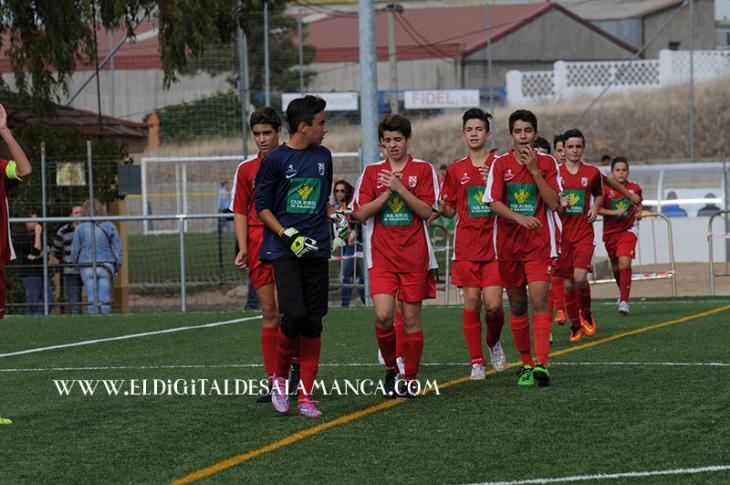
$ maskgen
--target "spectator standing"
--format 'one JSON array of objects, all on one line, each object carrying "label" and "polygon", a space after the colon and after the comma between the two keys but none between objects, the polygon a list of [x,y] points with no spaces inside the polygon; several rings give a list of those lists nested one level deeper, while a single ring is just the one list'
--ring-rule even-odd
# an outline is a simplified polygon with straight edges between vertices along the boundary
[{"label": "spectator standing", "polygon": [[[218,214],[230,214],[231,212],[230,208],[231,204],[231,185],[229,181],[223,181],[218,192],[217,205]],[[232,232],[233,229],[231,220],[228,218],[218,218],[218,233],[227,232]]]},{"label": "spectator standing", "polygon": [[[37,221],[31,220],[24,224],[23,230],[14,237],[14,243],[19,263],[20,275],[26,295],[26,314],[31,315],[44,315],[43,294],[43,265],[44,251],[42,245],[42,226]],[[55,303],[52,287],[48,286],[47,294],[49,305]],[[37,212],[31,212],[26,215],[32,219],[38,218]]]},{"label": "spectator standing", "polygon": [[[363,284],[363,280],[360,267],[355,258],[356,251],[362,251],[362,242],[357,240],[359,232],[351,228],[348,239],[342,247],[341,256],[343,257],[342,266],[342,281],[344,285],[352,284],[354,275],[358,284]],[[344,180],[339,180],[334,184],[333,191],[333,207],[338,211],[345,211],[352,200],[354,193],[354,187],[348,182]],[[348,285],[342,288],[342,296],[341,307],[349,307],[352,289]],[[361,300],[364,304],[364,289],[360,289],[359,292]]]},{"label": "spectator standing", "polygon": [[[112,312],[111,297],[112,282],[114,275],[120,270],[123,258],[120,237],[116,226],[108,221],[98,222],[84,221],[77,226],[73,234],[72,243],[72,257],[75,264],[81,265],[80,272],[83,283],[87,293],[89,314],[101,313],[106,314]],[[92,213],[96,217],[103,217],[107,215],[105,208],[97,199],[91,201],[85,201],[82,210],[82,217],[90,217]]]},{"label": "spectator standing", "polygon": [[[62,285],[67,304],[67,311],[72,314],[78,314],[82,313],[81,308],[82,295],[81,294],[82,284],[79,268],[73,265],[72,246],[73,232],[80,222],[77,220],[62,225],[56,233],[51,250],[52,254],[63,264],[62,277]],[[74,204],[71,209],[71,217],[77,219],[81,217],[82,211],[82,204]]]}]

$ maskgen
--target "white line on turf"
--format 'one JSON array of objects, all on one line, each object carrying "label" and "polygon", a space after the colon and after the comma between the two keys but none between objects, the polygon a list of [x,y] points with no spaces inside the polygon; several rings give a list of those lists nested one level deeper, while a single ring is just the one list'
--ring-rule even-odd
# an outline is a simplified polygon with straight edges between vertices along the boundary
[{"label": "white line on turf", "polygon": [[726,471],[730,470],[730,465],[719,465],[694,468],[685,468],[666,470],[602,474],[573,476],[550,478],[541,478],[509,481],[487,482],[476,483],[471,485],[511,485],[534,484],[542,484],[600,480],[630,478],[639,478],[656,476],[677,475],[683,475],[707,473]]},{"label": "white line on turf", "polygon": [[[242,363],[240,364],[181,364],[129,366],[100,366],[66,367],[30,368],[0,368],[0,372],[8,373],[33,372],[89,371],[128,370],[192,369],[261,368],[262,363]],[[553,362],[550,366],[598,366],[602,365],[617,366],[669,366],[698,367],[730,367],[730,363],[712,362],[659,362],[655,363],[645,362]],[[383,365],[376,362],[366,363],[326,363],[320,363],[319,367],[379,367]],[[430,367],[440,367],[469,366],[467,362],[445,362],[443,363],[421,363],[421,366]]]},{"label": "white line on turf", "polygon": [[89,340],[56,345],[45,347],[35,348],[0,354],[0,358],[47,351],[89,345],[100,343],[130,339],[177,332],[222,326],[262,318],[260,315],[255,316],[205,324],[171,328],[154,331],[124,335],[113,337]]}]

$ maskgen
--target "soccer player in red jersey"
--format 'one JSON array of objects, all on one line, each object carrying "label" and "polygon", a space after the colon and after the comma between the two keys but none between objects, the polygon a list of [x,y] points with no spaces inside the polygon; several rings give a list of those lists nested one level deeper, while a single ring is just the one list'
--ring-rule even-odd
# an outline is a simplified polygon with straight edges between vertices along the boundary
[{"label": "soccer player in red jersey", "polygon": [[[353,202],[354,216],[363,223],[365,244],[375,316],[375,331],[379,347],[387,369],[384,385],[385,397],[413,397],[413,387],[409,384],[416,379],[420,364],[424,343],[421,319],[422,301],[432,295],[429,286],[431,271],[435,264],[435,256],[427,232],[427,220],[437,206],[438,194],[437,176],[431,164],[414,158],[407,153],[412,131],[410,120],[398,114],[390,114],[383,118],[378,127],[379,139],[387,159],[367,165],[358,181]],[[396,338],[393,326],[396,297],[401,301],[405,333],[403,341],[404,375],[396,387],[397,366],[396,361]]]},{"label": "soccer player in red jersey", "polygon": [[446,217],[459,216],[454,231],[454,250],[452,266],[452,283],[462,288],[464,293],[463,330],[471,360],[471,380],[484,380],[486,367],[481,340],[482,331],[481,320],[482,300],[486,308],[486,340],[493,368],[498,372],[504,371],[506,360],[500,341],[504,320],[502,305],[502,289],[498,264],[495,258],[493,245],[488,243],[493,235],[495,215],[482,200],[486,179],[495,156],[487,150],[486,145],[491,136],[489,120],[492,116],[477,107],[466,111],[462,118],[462,137],[468,148],[468,156],[453,163],[447,169],[439,204],[440,213]]},{"label": "soccer player in red jersey", "polygon": [[[599,212],[604,217],[603,234],[603,240],[611,262],[614,276],[619,289],[619,314],[629,314],[629,299],[632,277],[631,261],[635,256],[635,250],[639,232],[639,220],[641,216],[641,203],[635,204],[612,188],[605,186],[603,202]],[[611,178],[622,186],[631,194],[641,198],[643,189],[637,184],[628,180],[629,172],[629,163],[625,157],[615,157],[611,163]]]},{"label": "soccer player in red jersey", "polygon": [[10,260],[15,259],[15,253],[11,241],[7,195],[23,178],[29,176],[32,172],[32,167],[27,157],[8,127],[8,118],[4,107],[0,104],[0,136],[7,146],[13,160],[0,160],[0,197],[3,201],[0,210],[0,319],[4,318],[6,294],[5,266]]},{"label": "soccer player in red jersey", "polygon": [[598,168],[582,161],[585,144],[585,136],[577,129],[572,129],[565,132],[564,137],[566,160],[558,169],[563,186],[562,196],[569,202],[560,212],[562,224],[561,243],[561,253],[559,258],[558,271],[562,277],[565,291],[565,300],[568,316],[572,324],[569,339],[573,343],[581,340],[583,335],[592,336],[596,333],[596,323],[591,311],[591,299],[588,275],[592,267],[591,263],[594,251],[594,234],[593,225],[603,198],[603,189],[602,176]]},{"label": "soccer player in red jersey", "polygon": [[[237,168],[232,191],[231,210],[234,214],[234,228],[239,249],[234,262],[236,267],[242,271],[248,271],[250,279],[261,305],[262,315],[262,325],[261,346],[265,372],[270,380],[275,371],[277,338],[279,329],[279,313],[276,298],[273,267],[271,263],[259,261],[259,253],[263,239],[264,226],[256,211],[254,200],[254,180],[265,155],[278,146],[281,132],[281,119],[274,109],[266,106],[256,110],[250,117],[251,132],[258,150],[257,154],[240,163]],[[258,402],[270,402],[270,393],[258,397]]]},{"label": "soccer player in red jersey", "polygon": [[[507,290],[510,306],[510,325],[517,349],[520,353],[522,362],[517,385],[526,386],[548,386],[550,381],[548,361],[551,320],[547,302],[551,270],[551,260],[557,256],[554,221],[550,212],[558,209],[560,203],[558,195],[562,190],[558,175],[557,162],[550,156],[537,153],[533,147],[538,127],[537,117],[529,110],[517,110],[509,116],[509,131],[514,149],[496,158],[489,173],[483,200],[490,203],[491,210],[498,215],[495,223],[494,242],[502,284]],[[528,311],[528,297],[534,320],[533,328],[536,358],[536,364],[531,351],[530,326]]]}]

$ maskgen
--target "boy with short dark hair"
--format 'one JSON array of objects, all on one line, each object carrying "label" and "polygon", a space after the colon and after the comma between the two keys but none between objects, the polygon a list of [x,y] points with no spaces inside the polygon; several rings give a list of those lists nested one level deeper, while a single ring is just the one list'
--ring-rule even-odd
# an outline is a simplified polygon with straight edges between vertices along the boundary
[{"label": "boy with short dark hair", "polygon": [[[513,145],[513,149],[497,158],[490,170],[483,199],[497,215],[494,242],[502,283],[506,289],[510,304],[510,325],[522,362],[517,385],[526,386],[548,386],[550,381],[548,361],[551,318],[548,312],[547,298],[549,289],[552,259],[557,256],[554,222],[550,211],[558,210],[561,188],[556,161],[551,156],[538,153],[533,148],[538,126],[537,118],[531,111],[517,110],[509,116],[509,131]],[[533,313],[534,321],[533,325],[536,359],[536,364],[531,351],[530,326],[528,311],[528,301]]]},{"label": "boy with short dark hair", "polygon": [[[261,306],[262,314],[262,327],[261,342],[264,370],[270,381],[273,377],[276,364],[276,349],[279,330],[279,314],[276,297],[273,266],[268,262],[264,262],[259,259],[259,253],[263,239],[264,225],[258,215],[254,201],[255,188],[254,179],[260,168],[262,159],[271,151],[278,147],[281,130],[281,120],[275,109],[268,107],[262,107],[253,112],[250,118],[251,132],[258,150],[257,154],[241,162],[237,168],[232,191],[232,200],[230,209],[234,214],[234,230],[239,249],[234,261],[235,266],[242,271],[248,271],[251,284],[255,291]],[[257,398],[259,402],[270,402],[270,392]]]},{"label": "boy with short dark hair", "polygon": [[482,348],[481,306],[483,301],[485,305],[486,340],[492,366],[498,372],[504,371],[506,359],[500,340],[504,319],[502,304],[502,289],[498,264],[496,260],[493,245],[489,243],[493,235],[495,215],[482,200],[484,188],[489,171],[494,161],[494,155],[487,150],[486,145],[491,136],[489,120],[492,116],[477,107],[464,112],[462,119],[462,138],[468,146],[468,155],[448,167],[439,204],[440,213],[449,218],[459,215],[454,230],[454,251],[452,265],[452,283],[462,288],[464,293],[463,330],[471,360],[471,380],[485,379],[486,364]]},{"label": "boy with short dark hair", "polygon": [[603,198],[603,190],[602,175],[597,167],[583,162],[582,158],[585,147],[585,137],[577,128],[564,132],[564,141],[567,161],[558,168],[563,187],[563,196],[567,202],[560,214],[562,224],[561,241],[561,253],[559,259],[558,273],[563,279],[566,308],[570,320],[572,324],[569,337],[571,343],[579,342],[583,335],[591,337],[596,334],[596,323],[591,310],[591,298],[588,274],[591,270],[594,247],[594,234],[593,225]]},{"label": "boy with short dark hair", "polygon": [[[379,140],[386,155],[385,159],[367,166],[358,181],[352,205],[355,217],[364,224],[364,234],[375,315],[375,331],[380,350],[387,369],[384,385],[385,398],[412,397],[414,389],[409,383],[415,380],[419,369],[424,342],[421,320],[421,306],[424,299],[433,297],[429,284],[434,275],[429,271],[436,266],[434,253],[428,236],[427,221],[437,206],[438,194],[437,176],[431,164],[414,158],[408,152],[411,135],[411,122],[406,118],[396,113],[384,117],[378,126]],[[404,389],[396,389],[397,366],[396,361],[396,338],[393,325],[396,297],[401,301],[405,333],[403,341],[404,374],[403,379]]]},{"label": "boy with short dark hair", "polygon": [[328,309],[330,238],[329,227],[331,218],[335,218],[342,238],[347,238],[347,221],[343,216],[336,214],[329,202],[329,194],[332,183],[332,152],[320,145],[326,132],[325,101],[318,97],[308,95],[290,102],[286,114],[290,135],[289,140],[266,155],[255,178],[255,201],[258,214],[265,226],[260,259],[273,263],[281,320],[277,342],[277,357],[271,392],[272,404],[276,411],[283,414],[289,411],[287,377],[293,355],[299,350],[301,378],[298,395],[297,414],[316,419],[322,416],[311,397],[320,357],[322,321]]}]

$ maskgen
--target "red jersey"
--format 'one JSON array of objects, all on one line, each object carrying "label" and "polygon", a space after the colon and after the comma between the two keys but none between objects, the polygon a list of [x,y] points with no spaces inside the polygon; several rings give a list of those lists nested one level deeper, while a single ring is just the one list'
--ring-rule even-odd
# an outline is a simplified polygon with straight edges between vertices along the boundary
[{"label": "red jersey", "polygon": [[566,164],[560,165],[559,172],[563,188],[563,195],[568,199],[569,205],[560,216],[562,224],[562,240],[572,244],[583,241],[593,243],[594,237],[593,223],[589,223],[586,216],[595,198],[603,194],[603,182],[602,175],[599,169],[592,165],[579,162],[575,175],[569,171]]},{"label": "red jersey", "polygon": [[[483,202],[484,182],[482,175],[478,168],[474,166],[469,156],[455,162],[448,167],[443,186],[442,194],[448,206],[456,210],[458,218],[454,231],[454,260],[489,261],[494,259],[494,247],[491,243],[494,227],[495,214],[490,210],[489,205]],[[494,155],[490,153],[485,163],[486,167],[490,168],[494,161]]]},{"label": "red jersey", "polygon": [[[603,231],[603,237],[604,241],[610,236],[619,233],[629,231],[633,233],[638,237],[639,233],[638,220],[636,220],[636,207],[627,199],[622,195],[606,185],[604,188],[604,198],[601,206],[606,209],[613,210],[624,207],[629,209],[620,216],[604,216]],[[631,181],[627,180],[623,185],[626,190],[641,197],[643,191],[639,185]]]},{"label": "red jersey", "polygon": [[236,214],[243,215],[248,217],[248,226],[264,226],[257,213],[254,200],[254,180],[260,166],[262,158],[260,152],[257,155],[245,160],[238,165],[232,191],[232,197],[230,210]]},{"label": "red jersey", "polygon": [[[390,271],[407,273],[425,271],[437,267],[434,253],[428,234],[426,221],[415,214],[398,194],[393,193],[379,211],[365,222],[363,229],[368,267],[376,267]],[[415,159],[410,155],[400,174],[403,185],[420,200],[435,208],[439,196],[436,172],[428,162]],[[378,175],[381,170],[393,170],[388,159],[368,165],[358,180],[351,208],[356,212],[359,207],[374,200],[387,189],[377,182]]]},{"label": "red jersey", "polygon": [[[501,201],[512,211],[522,215],[535,217],[542,223],[538,230],[529,230],[512,221],[497,216],[494,233],[494,245],[497,260],[520,261],[548,259],[557,256],[555,228],[553,217],[549,214],[550,210],[543,202],[533,178],[525,166],[518,162],[512,150],[496,158],[491,168],[487,182],[483,200],[489,203],[493,201]],[[538,153],[537,158],[540,171],[549,186],[557,193],[562,192],[557,163],[552,156]]]},{"label": "red jersey", "polygon": [[15,161],[0,160],[0,200],[2,200],[0,211],[0,221],[5,221],[0,224],[0,268],[4,268],[5,264],[16,257],[12,243],[9,222],[9,215],[7,195],[20,181],[15,174]]}]

